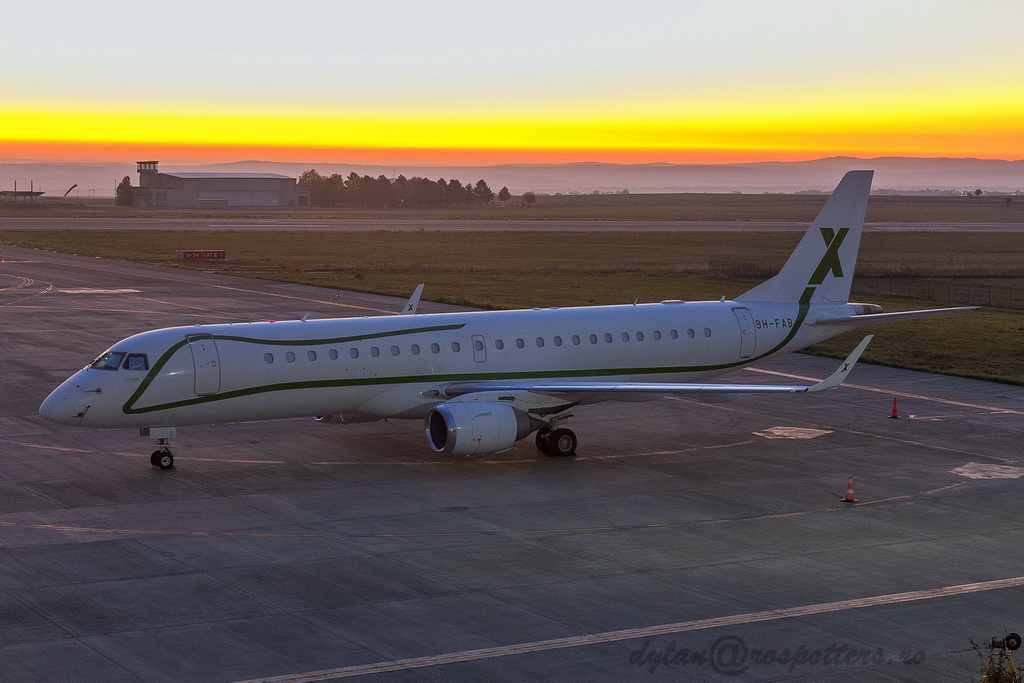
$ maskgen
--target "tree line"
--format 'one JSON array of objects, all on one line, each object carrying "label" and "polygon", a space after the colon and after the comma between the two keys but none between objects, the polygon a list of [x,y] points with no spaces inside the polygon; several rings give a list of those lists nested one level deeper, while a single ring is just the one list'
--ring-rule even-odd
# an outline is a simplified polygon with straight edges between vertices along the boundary
[{"label": "tree line", "polygon": [[383,209],[404,207],[420,208],[482,206],[488,204],[496,197],[501,201],[507,201],[512,196],[504,186],[496,196],[482,178],[474,185],[454,179],[446,180],[442,178],[435,181],[420,177],[407,178],[401,175],[394,180],[381,175],[376,178],[366,175],[361,176],[354,172],[345,177],[338,174],[324,176],[313,169],[303,172],[298,179],[298,185],[309,189],[311,194],[311,205],[324,206]]}]

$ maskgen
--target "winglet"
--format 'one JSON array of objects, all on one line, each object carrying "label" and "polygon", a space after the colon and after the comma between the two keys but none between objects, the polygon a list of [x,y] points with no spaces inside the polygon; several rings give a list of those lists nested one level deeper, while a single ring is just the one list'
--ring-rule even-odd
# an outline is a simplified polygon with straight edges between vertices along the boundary
[{"label": "winglet", "polygon": [[400,313],[402,315],[414,315],[416,312],[425,284],[426,283],[420,283],[415,289],[412,295]]},{"label": "winglet", "polygon": [[843,362],[837,370],[833,372],[830,376],[814,385],[807,388],[807,392],[816,392],[836,388],[844,381],[872,339],[874,335],[867,335]]}]

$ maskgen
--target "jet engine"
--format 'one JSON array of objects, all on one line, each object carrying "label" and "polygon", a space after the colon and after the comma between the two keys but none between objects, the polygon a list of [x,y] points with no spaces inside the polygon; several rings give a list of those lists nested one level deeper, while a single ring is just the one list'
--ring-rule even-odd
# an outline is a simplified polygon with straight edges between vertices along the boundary
[{"label": "jet engine", "polygon": [[529,435],[534,429],[530,416],[506,403],[478,401],[459,401],[442,403],[432,408],[425,417],[425,432],[428,445],[436,452],[448,455],[467,455],[495,453],[511,448],[516,441]]}]

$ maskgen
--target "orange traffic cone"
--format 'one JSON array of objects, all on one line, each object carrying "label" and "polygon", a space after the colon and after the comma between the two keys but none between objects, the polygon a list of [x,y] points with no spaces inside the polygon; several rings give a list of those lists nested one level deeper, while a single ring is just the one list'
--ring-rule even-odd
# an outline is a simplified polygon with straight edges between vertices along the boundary
[{"label": "orange traffic cone", "polygon": [[846,494],[842,501],[846,503],[853,503],[858,502],[854,495],[853,478],[851,474],[848,479]]},{"label": "orange traffic cone", "polygon": [[892,408],[891,412],[890,419],[899,419],[899,416],[897,406],[897,400],[895,396],[893,399]]}]

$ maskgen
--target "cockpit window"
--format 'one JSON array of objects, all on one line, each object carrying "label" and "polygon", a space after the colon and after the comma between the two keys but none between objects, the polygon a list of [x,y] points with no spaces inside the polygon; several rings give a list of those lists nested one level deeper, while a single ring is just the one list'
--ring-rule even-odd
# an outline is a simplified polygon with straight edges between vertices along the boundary
[{"label": "cockpit window", "polygon": [[143,371],[148,370],[148,362],[146,354],[137,354],[129,353],[122,367],[127,370],[141,370]]},{"label": "cockpit window", "polygon": [[126,354],[122,352],[109,351],[99,357],[90,364],[91,368],[103,370],[117,370],[120,366]]}]

